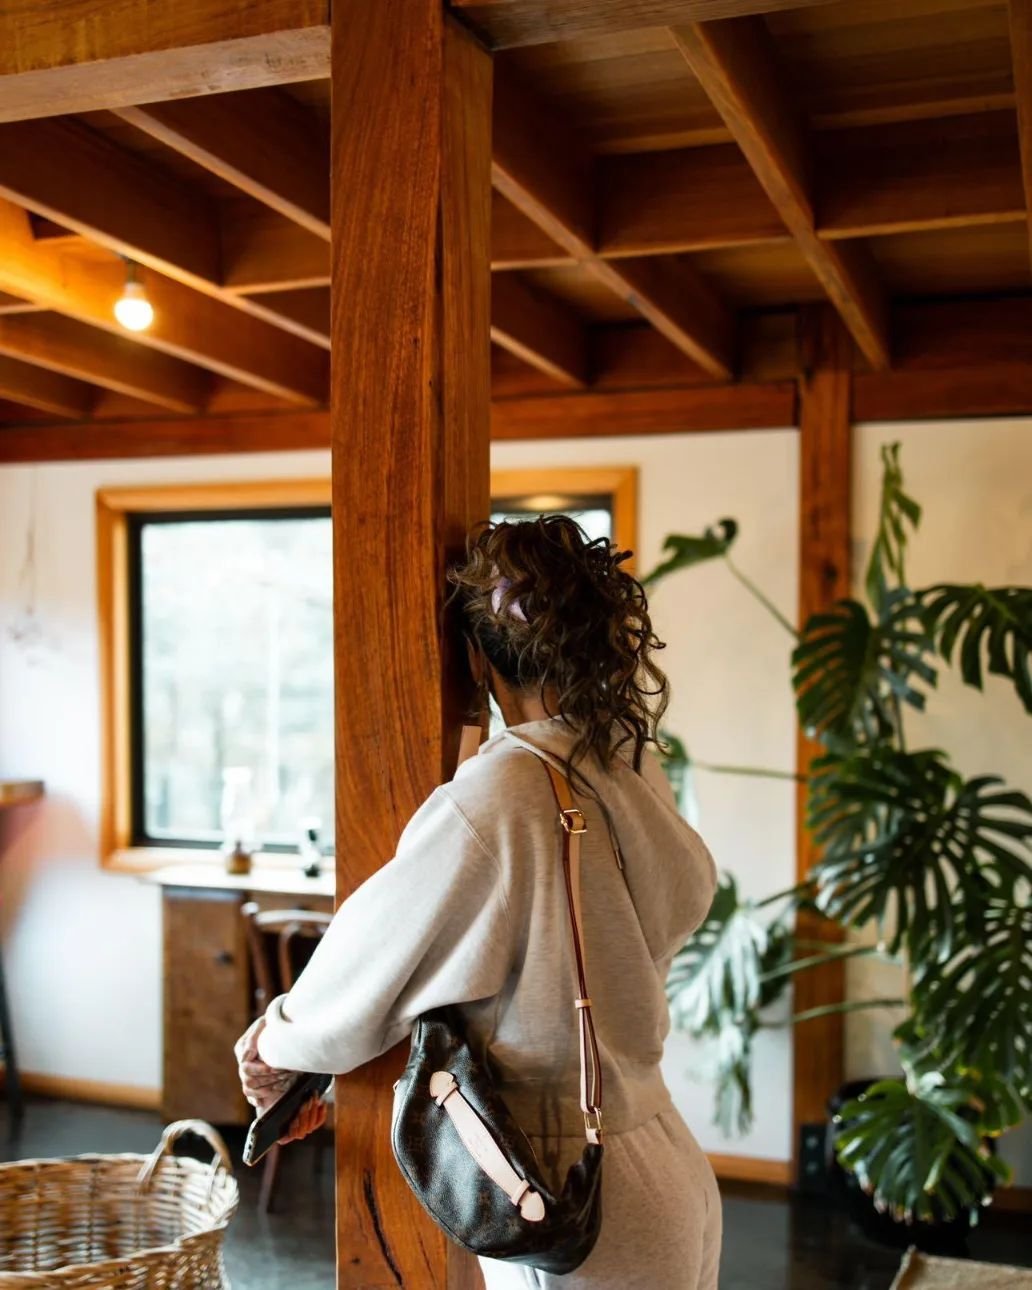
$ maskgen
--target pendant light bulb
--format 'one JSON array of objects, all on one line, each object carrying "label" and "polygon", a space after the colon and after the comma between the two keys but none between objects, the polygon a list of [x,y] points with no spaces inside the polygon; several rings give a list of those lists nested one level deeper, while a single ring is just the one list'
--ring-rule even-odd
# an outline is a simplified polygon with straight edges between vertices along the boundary
[{"label": "pendant light bulb", "polygon": [[114,314],[117,321],[128,330],[137,332],[145,330],[151,326],[154,318],[154,310],[148,298],[143,284],[138,278],[138,270],[136,264],[128,261],[127,278],[123,292],[114,305]]}]

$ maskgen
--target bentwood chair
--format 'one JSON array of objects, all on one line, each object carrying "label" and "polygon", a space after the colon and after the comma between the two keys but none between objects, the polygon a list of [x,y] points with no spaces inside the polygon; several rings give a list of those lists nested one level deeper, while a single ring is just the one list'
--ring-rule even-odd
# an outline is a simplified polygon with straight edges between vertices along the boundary
[{"label": "bentwood chair", "polygon": [[[290,989],[331,921],[329,913],[294,909],[281,909],[262,912],[256,903],[248,902],[242,907],[255,986],[254,997],[254,1017],[263,1015],[271,1000]],[[281,1149],[277,1144],[266,1156],[259,1198],[259,1210],[266,1213],[271,1209],[280,1165]]]}]

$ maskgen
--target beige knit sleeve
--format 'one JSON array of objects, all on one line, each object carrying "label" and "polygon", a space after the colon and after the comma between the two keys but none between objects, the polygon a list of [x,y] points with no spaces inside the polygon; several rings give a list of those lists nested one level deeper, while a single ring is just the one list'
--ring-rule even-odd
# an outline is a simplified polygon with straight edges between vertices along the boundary
[{"label": "beige knit sleeve", "polygon": [[416,1017],[430,1008],[492,997],[502,989],[513,965],[515,944],[505,889],[496,863],[446,792],[437,790],[406,826],[396,856],[343,903],[291,992],[272,1001],[258,1045],[262,1058],[275,1068],[344,1074],[388,1049],[408,1033]]}]

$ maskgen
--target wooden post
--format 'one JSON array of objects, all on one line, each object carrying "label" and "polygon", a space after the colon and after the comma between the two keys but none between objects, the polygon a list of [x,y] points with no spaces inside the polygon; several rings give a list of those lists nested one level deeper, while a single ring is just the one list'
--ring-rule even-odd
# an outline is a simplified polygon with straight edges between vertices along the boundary
[{"label": "wooden post", "polygon": [[[342,899],[391,857],[403,825],[433,788],[451,773],[464,701],[457,656],[444,634],[444,570],[473,522],[487,517],[489,501],[489,280],[491,60],[444,12],[442,0],[336,0],[333,9],[332,80],[332,395],[338,894]],[[444,1236],[426,1219],[394,1164],[389,1139],[392,1087],[404,1061],[399,1050],[337,1082],[337,1286],[439,1288],[475,1284],[466,1262],[449,1253]],[[382,928],[386,950],[393,929]]]},{"label": "wooden post", "polygon": [[[799,426],[800,430],[800,516],[799,623],[850,594],[851,396],[853,347],[848,332],[830,306],[808,306],[800,312]],[[844,1059],[844,1032],[841,1014],[806,1022],[794,1029],[793,1098],[793,1153],[798,1153],[800,1125],[824,1120],[827,1099],[841,1084]],[[841,963],[795,976],[794,1009],[796,1013],[843,999],[844,973]],[[805,825],[806,789],[800,784],[797,806],[797,876],[803,879],[818,858]],[[831,943],[840,938],[833,923],[804,911],[797,916],[798,936]],[[798,733],[797,769],[804,773],[821,746]]]}]

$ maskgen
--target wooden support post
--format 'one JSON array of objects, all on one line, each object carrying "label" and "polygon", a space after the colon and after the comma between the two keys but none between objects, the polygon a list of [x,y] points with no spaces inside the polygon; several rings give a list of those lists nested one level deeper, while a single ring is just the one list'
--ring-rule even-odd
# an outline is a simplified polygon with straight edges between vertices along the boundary
[{"label": "wooden support post", "polygon": [[[342,899],[391,857],[403,826],[431,790],[451,773],[464,703],[457,652],[444,637],[444,571],[472,523],[486,517],[489,505],[491,60],[469,35],[445,15],[442,0],[337,0],[333,7],[332,80],[332,394],[338,893]],[[475,1285],[480,1275],[426,1218],[395,1167],[390,1144],[392,1086],[405,1056],[398,1050],[337,1082],[338,1287],[408,1287],[419,1290]],[[384,926],[385,953],[393,929]]]},{"label": "wooden support post", "polygon": [[[800,504],[799,624],[811,616],[850,594],[851,402],[853,348],[848,331],[829,305],[803,308],[800,315]],[[844,1060],[844,1031],[841,1014],[802,1023],[794,1029],[793,1116],[793,1152],[798,1152],[800,1125],[824,1120],[827,1099],[841,1084]],[[843,999],[844,975],[841,963],[795,976],[793,1012],[799,1012]],[[805,825],[806,789],[800,784],[797,807],[797,876],[803,879],[818,858]],[[830,943],[839,938],[835,926],[820,916],[803,911],[797,917],[798,936]],[[821,746],[798,733],[797,769],[804,773]]]}]

